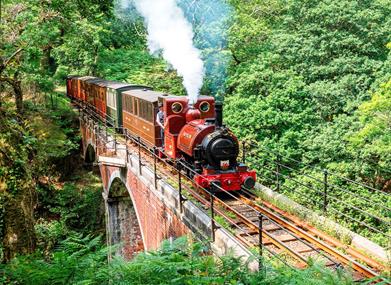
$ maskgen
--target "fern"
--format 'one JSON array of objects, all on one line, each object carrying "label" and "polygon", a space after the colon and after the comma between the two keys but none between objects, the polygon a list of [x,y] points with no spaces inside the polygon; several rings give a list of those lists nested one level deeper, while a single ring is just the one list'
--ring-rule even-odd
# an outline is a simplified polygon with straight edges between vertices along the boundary
[{"label": "fern", "polygon": [[189,245],[185,239],[181,238],[171,242],[165,241],[159,250],[154,252],[140,253],[131,261],[126,261],[120,257],[115,257],[108,265],[107,260],[108,248],[102,246],[102,237],[85,236],[73,233],[56,247],[49,259],[45,259],[44,255],[38,253],[28,256],[21,256],[12,260],[10,264],[0,266],[0,272],[5,276],[0,280],[0,284],[32,284],[36,285],[45,284],[74,284],[83,285],[108,284],[112,285],[129,284],[186,284],[190,285],[197,284],[300,284],[316,285],[339,284],[343,285],[354,284],[351,275],[343,270],[331,271],[322,265],[316,263],[304,270],[298,270],[279,265],[274,266],[265,259],[264,264],[265,269],[259,272],[249,272],[246,265],[238,258],[227,256],[218,259],[206,254],[209,247],[197,243]]}]

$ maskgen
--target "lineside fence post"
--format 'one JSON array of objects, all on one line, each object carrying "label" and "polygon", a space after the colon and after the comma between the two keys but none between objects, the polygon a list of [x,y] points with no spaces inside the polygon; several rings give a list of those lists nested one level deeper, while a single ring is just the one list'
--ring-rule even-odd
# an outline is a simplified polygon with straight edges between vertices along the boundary
[{"label": "lineside fence post", "polygon": [[277,155],[276,168],[276,191],[279,192],[280,192],[280,167],[281,159],[280,155]]},{"label": "lineside fence post", "polygon": [[95,128],[94,126],[95,136],[95,146],[98,153],[98,138],[100,130],[100,127],[99,122]]},{"label": "lineside fence post", "polygon": [[263,240],[262,236],[263,226],[263,217],[262,213],[259,212],[258,214],[259,224],[259,259],[258,263],[259,267],[259,272],[263,267]]},{"label": "lineside fence post", "polygon": [[107,123],[105,120],[105,138],[107,144],[108,138],[108,134]]},{"label": "lineside fence post", "polygon": [[214,212],[214,193],[213,191],[214,185],[212,182],[210,193],[210,200],[211,218],[211,234],[212,242],[216,241],[215,240],[215,229]]},{"label": "lineside fence post", "polygon": [[246,145],[246,143],[244,140],[242,143],[242,160],[245,165],[246,161],[246,147],[245,149]]},{"label": "lineside fence post", "polygon": [[126,163],[130,162],[129,161],[129,157],[128,142],[127,129],[124,129],[125,140],[126,154]]},{"label": "lineside fence post", "polygon": [[323,213],[325,214],[327,213],[328,197],[328,172],[327,170],[323,170],[323,182],[324,186],[323,197]]},{"label": "lineside fence post", "polygon": [[157,188],[157,161],[156,146],[154,146],[153,149],[154,165],[154,186],[156,190]]},{"label": "lineside fence post", "polygon": [[114,132],[114,154],[117,154],[117,139],[116,132]]},{"label": "lineside fence post", "polygon": [[138,149],[139,165],[139,174],[141,175],[142,170],[141,159],[141,139],[139,135],[138,138]]},{"label": "lineside fence post", "polygon": [[178,164],[178,168],[177,166],[178,172],[178,184],[179,196],[180,212],[181,214],[183,210],[183,202],[184,200],[182,194],[182,180],[181,182],[182,178],[181,169],[182,168],[179,162]]}]

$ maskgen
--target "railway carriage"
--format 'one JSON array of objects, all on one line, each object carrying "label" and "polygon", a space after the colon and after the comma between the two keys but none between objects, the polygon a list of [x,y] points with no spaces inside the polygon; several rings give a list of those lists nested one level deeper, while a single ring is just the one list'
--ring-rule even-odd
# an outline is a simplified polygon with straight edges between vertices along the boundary
[{"label": "railway carriage", "polygon": [[75,85],[77,90],[77,96],[76,98],[85,103],[89,102],[88,101],[88,97],[89,93],[87,81],[89,80],[96,79],[96,77],[90,76],[85,76],[77,78]]},{"label": "railway carriage", "polygon": [[107,101],[106,110],[107,121],[119,131],[123,126],[123,116],[122,111],[123,107],[122,98],[122,93],[125,91],[137,89],[151,89],[150,87],[139,85],[135,85],[124,83],[111,81],[107,84],[106,97],[106,103]]},{"label": "railway carriage", "polygon": [[100,79],[92,84],[91,83],[91,88],[93,88],[94,98],[94,105],[96,109],[97,109],[100,116],[104,119],[106,119],[107,111],[107,87],[111,82],[106,80]]},{"label": "railway carriage", "polygon": [[[95,111],[101,116],[105,115],[105,109],[106,108],[102,109],[102,101],[101,97],[102,95],[101,93],[105,94],[105,90],[101,90],[102,86],[97,84],[102,84],[102,79],[94,77],[92,77],[92,78],[84,80],[84,82],[82,90],[83,90],[86,97],[85,101],[87,102],[90,107],[95,108]],[[104,101],[105,103],[105,98]]]},{"label": "railway carriage", "polygon": [[160,135],[160,128],[156,123],[156,115],[158,111],[158,98],[164,95],[162,93],[143,88],[131,90],[122,92],[122,97],[123,127],[129,130],[133,135],[142,137],[143,142],[151,147],[154,146],[162,146],[162,139]]},{"label": "railway carriage", "polygon": [[76,98],[77,94],[77,81],[79,77],[80,76],[74,75],[70,75],[72,76],[67,76],[66,83],[66,92],[68,96],[72,98]]}]

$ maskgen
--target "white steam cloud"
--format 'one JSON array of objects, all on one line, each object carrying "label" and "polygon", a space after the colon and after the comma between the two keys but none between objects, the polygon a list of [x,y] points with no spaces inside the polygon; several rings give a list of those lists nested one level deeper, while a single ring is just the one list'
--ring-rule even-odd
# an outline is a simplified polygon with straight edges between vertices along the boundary
[{"label": "white steam cloud", "polygon": [[176,0],[133,0],[137,10],[143,17],[147,26],[148,36],[148,45],[151,53],[155,53],[161,51],[163,58],[167,61],[176,69],[178,73],[183,79],[183,84],[186,89],[190,103],[194,104],[197,100],[198,95],[203,83],[204,69],[203,62],[201,59],[200,51],[193,46],[193,33],[191,24],[186,19],[182,11],[177,5]]}]

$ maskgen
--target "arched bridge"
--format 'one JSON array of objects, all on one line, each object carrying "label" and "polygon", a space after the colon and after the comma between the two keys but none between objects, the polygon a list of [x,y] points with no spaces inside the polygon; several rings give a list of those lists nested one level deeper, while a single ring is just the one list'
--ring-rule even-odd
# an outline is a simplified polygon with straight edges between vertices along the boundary
[{"label": "arched bridge", "polygon": [[157,177],[156,164],[157,157],[153,161],[143,158],[144,148],[129,136],[125,137],[102,128],[94,114],[86,110],[80,110],[80,126],[82,137],[82,155],[87,163],[98,163],[103,183],[103,197],[105,202],[106,214],[107,240],[108,245],[120,244],[116,252],[126,258],[130,258],[136,253],[143,250],[153,250],[158,249],[162,241],[168,239],[190,234],[195,236],[202,240],[211,240],[211,248],[217,255],[223,255],[229,253],[246,258],[252,254],[226,230],[214,226],[210,217],[192,201],[185,201],[178,191],[167,178]]},{"label": "arched bridge", "polygon": [[[134,137],[125,130],[123,134],[107,126],[92,109],[80,107],[80,126],[82,137],[82,155],[87,163],[98,164],[103,182],[103,198],[105,203],[106,213],[107,241],[108,245],[119,244],[113,254],[119,254],[126,258],[130,258],[139,251],[158,249],[163,240],[174,238],[187,234],[209,242],[211,250],[218,255],[232,254],[246,259],[257,256],[249,265],[254,269],[262,265],[262,256],[274,257],[285,263],[279,254],[283,252],[296,260],[296,266],[305,266],[309,261],[309,257],[319,259],[331,268],[343,266],[352,267],[357,273],[356,279],[377,276],[379,270],[388,270],[380,260],[388,261],[386,250],[366,239],[330,221],[326,216],[331,207],[332,199],[329,192],[332,185],[327,181],[329,173],[325,172],[324,180],[320,180],[321,192],[320,198],[324,216],[316,214],[268,188],[257,183],[257,188],[268,201],[261,201],[251,193],[226,196],[224,199],[216,195],[203,196],[196,193],[183,173],[157,156],[155,152],[145,147],[139,137]],[[346,246],[336,239],[318,230],[305,221],[273,205],[270,201],[274,201],[281,205],[287,205],[297,213],[302,213],[310,220],[323,223],[349,236],[351,244]],[[276,175],[276,190],[280,188],[280,180],[283,176],[281,169],[284,165],[278,157],[275,170],[268,170],[272,175]],[[248,249],[257,247],[259,255]],[[376,256],[377,260],[370,257]]]}]

